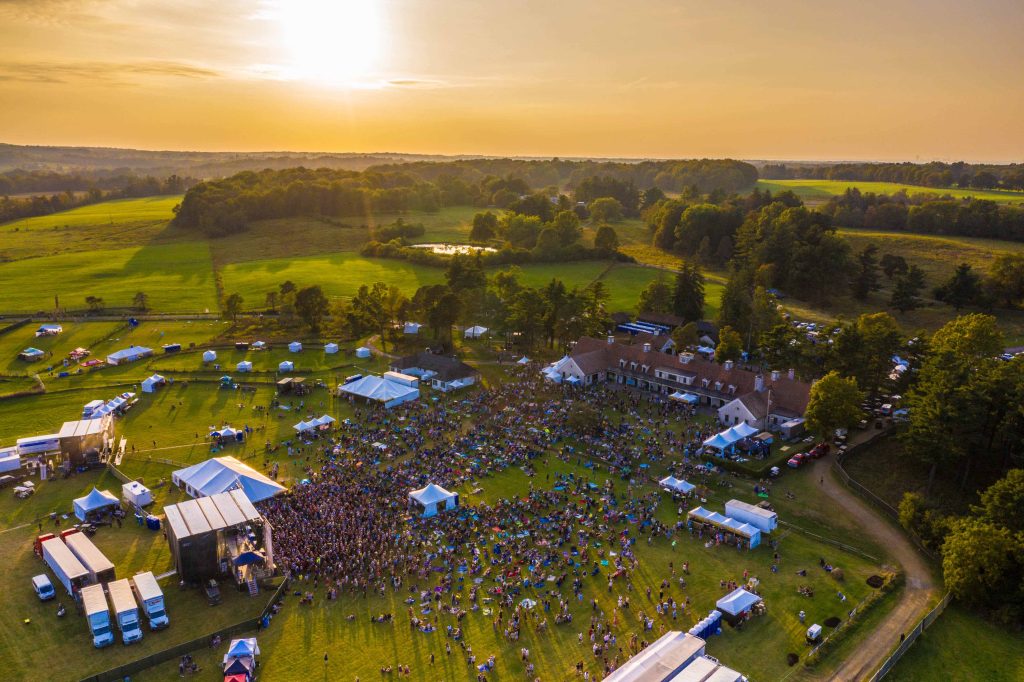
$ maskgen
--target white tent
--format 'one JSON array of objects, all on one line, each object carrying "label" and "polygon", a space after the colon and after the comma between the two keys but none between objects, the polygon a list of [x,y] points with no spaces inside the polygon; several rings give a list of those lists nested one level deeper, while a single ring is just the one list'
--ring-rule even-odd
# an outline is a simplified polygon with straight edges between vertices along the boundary
[{"label": "white tent", "polygon": [[122,496],[124,499],[138,507],[145,507],[153,502],[151,491],[141,483],[137,481],[131,481],[122,486]]},{"label": "white tent", "polygon": [[240,372],[251,372],[253,369],[253,365],[251,361],[242,361],[237,364],[236,369]]},{"label": "white tent", "polygon": [[371,355],[371,351],[368,347],[362,346],[357,348],[355,353],[358,358],[369,358]]},{"label": "white tent", "polygon": [[335,354],[339,352],[339,345],[334,342],[325,344],[324,349],[325,354]]},{"label": "white tent", "polygon": [[761,431],[758,428],[751,426],[745,422],[740,422],[728,430],[736,436],[737,440],[749,437],[757,434]]},{"label": "white tent", "polygon": [[756,604],[762,601],[761,597],[750,592],[743,588],[737,588],[716,602],[716,608],[723,613],[723,615],[736,617],[741,615],[748,611]]},{"label": "white tent", "polygon": [[217,358],[217,353],[212,350],[208,350],[203,353],[202,358],[203,362],[214,362]]},{"label": "white tent", "polygon": [[175,485],[186,490],[193,498],[205,497],[239,488],[244,492],[251,502],[256,503],[284,492],[287,488],[233,457],[226,456],[213,458],[192,466],[172,472],[172,480]]},{"label": "white tent", "polygon": [[694,485],[684,480],[675,478],[675,477],[671,475],[659,481],[660,485],[673,491],[687,494],[696,489]]},{"label": "white tent", "polygon": [[288,348],[289,352],[296,353],[302,351],[302,343],[295,341],[288,344]]},{"label": "white tent", "polygon": [[301,421],[293,426],[293,428],[297,433],[302,433],[313,430],[316,426],[311,422]]},{"label": "white tent", "polygon": [[263,341],[256,341],[251,344],[251,348],[257,350],[261,350],[266,348],[266,343]]},{"label": "white tent", "polygon": [[94,487],[89,494],[73,501],[73,508],[75,516],[82,521],[86,520],[88,514],[112,507],[116,507],[119,503],[118,498],[108,491],[99,491]]},{"label": "white tent", "polygon": [[404,325],[404,334],[414,335],[418,334],[419,331],[422,326],[421,324],[414,322],[406,322]]},{"label": "white tent", "polygon": [[294,363],[291,361],[282,361],[279,365],[279,372],[288,372],[294,370]]},{"label": "white tent", "polygon": [[157,387],[164,385],[166,383],[165,378],[157,374],[155,374],[142,381],[141,388],[142,392],[147,393],[153,393]]},{"label": "white tent", "polygon": [[676,391],[669,396],[670,399],[693,405],[699,403],[699,398],[697,395],[690,393],[685,393]]},{"label": "white tent", "polygon": [[488,332],[488,328],[481,326],[473,326],[466,329],[464,333],[464,338],[471,339],[476,339],[481,337]]},{"label": "white tent", "polygon": [[530,360],[527,356],[523,355],[517,362],[517,364],[524,365],[529,364]]},{"label": "white tent", "polygon": [[442,511],[454,509],[459,506],[459,499],[458,494],[450,492],[439,486],[433,484],[429,484],[421,489],[411,491],[408,496],[411,506],[424,518],[431,517]]},{"label": "white tent", "polygon": [[387,408],[419,398],[419,386],[409,386],[399,381],[395,381],[388,378],[372,375],[368,375],[359,379],[340,386],[338,392],[382,403]]}]

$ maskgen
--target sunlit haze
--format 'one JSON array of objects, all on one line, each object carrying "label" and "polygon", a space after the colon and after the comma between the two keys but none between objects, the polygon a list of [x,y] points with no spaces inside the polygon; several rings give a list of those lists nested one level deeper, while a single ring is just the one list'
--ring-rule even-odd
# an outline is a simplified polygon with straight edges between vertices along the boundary
[{"label": "sunlit haze", "polygon": [[0,0],[0,141],[23,144],[97,145],[163,149],[378,151],[512,155],[578,156],[1013,161],[1024,156],[1024,3],[1014,0],[949,1],[893,0],[752,3],[735,0],[548,1],[429,0]]}]

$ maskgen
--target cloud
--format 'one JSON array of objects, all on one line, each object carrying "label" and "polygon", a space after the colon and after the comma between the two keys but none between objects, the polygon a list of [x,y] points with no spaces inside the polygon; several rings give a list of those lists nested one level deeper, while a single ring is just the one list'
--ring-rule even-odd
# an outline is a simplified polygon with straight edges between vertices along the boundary
[{"label": "cloud", "polygon": [[0,81],[18,81],[22,82],[62,84],[74,81],[89,81],[113,84],[126,84],[148,78],[169,78],[204,79],[220,77],[220,73],[212,69],[187,63],[171,61],[119,62],[0,62]]},{"label": "cloud", "polygon": [[401,78],[386,81],[386,85],[393,87],[423,89],[437,89],[453,87],[450,83],[444,81],[431,79]]}]

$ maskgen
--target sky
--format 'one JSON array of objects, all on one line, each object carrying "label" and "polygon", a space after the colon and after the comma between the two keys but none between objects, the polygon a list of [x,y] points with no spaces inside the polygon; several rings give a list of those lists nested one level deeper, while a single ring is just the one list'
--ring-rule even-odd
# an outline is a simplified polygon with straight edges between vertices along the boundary
[{"label": "sky", "polygon": [[1020,0],[859,0],[779,0],[769,3],[739,0],[0,0],[0,143],[222,151],[272,150],[652,158],[728,157],[749,159],[1021,162],[1024,158],[1024,3]]}]

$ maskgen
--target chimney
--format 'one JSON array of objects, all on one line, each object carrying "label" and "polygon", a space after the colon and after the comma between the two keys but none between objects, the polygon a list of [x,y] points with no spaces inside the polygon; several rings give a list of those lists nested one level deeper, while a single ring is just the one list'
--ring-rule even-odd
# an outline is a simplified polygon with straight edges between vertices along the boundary
[{"label": "chimney", "polygon": [[763,377],[760,373],[755,376],[754,385],[754,390],[757,392],[762,392],[764,389],[764,381]]},{"label": "chimney", "polygon": [[774,383],[775,382],[779,380],[781,375],[781,372],[777,370],[773,370],[771,373],[771,379]]},{"label": "chimney", "polygon": [[608,335],[607,338],[607,343],[610,345],[615,343],[615,339],[614,335]]},{"label": "chimney", "polygon": [[788,371],[788,378],[791,380],[795,380],[795,369],[791,367]]},{"label": "chimney", "polygon": [[649,343],[644,343],[643,346],[643,352],[648,354],[651,350],[651,344]]},{"label": "chimney", "polygon": [[728,371],[732,370],[733,368],[734,362],[731,360],[726,360],[724,363],[724,369]]}]

